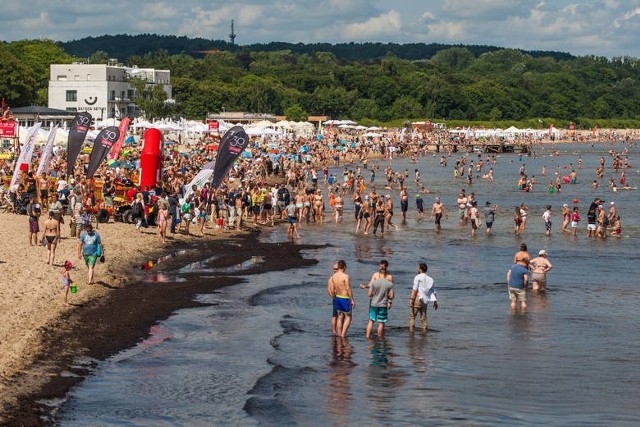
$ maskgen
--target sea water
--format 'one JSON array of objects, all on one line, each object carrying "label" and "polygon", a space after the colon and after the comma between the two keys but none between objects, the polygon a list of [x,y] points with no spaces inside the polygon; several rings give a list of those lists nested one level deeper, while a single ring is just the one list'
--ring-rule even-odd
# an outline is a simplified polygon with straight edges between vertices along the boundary
[{"label": "sea water", "polygon": [[[640,262],[637,191],[611,192],[606,183],[612,174],[608,149],[623,150],[623,145],[557,145],[560,155],[551,157],[549,145],[535,157],[500,155],[494,167],[496,183],[478,179],[470,187],[463,179],[453,178],[453,156],[446,169],[438,166],[439,157],[382,161],[376,180],[379,194],[391,194],[396,204],[394,220],[399,228],[381,236],[354,234],[353,212],[348,201],[343,224],[300,225],[301,243],[329,243],[330,247],[305,252],[306,257],[318,259],[318,264],[300,269],[246,276],[246,281],[197,298],[213,305],[183,310],[154,326],[149,339],[99,364],[94,374],[71,392],[59,415],[61,426],[285,425],[639,425],[640,417],[637,394],[640,377],[637,362],[640,352],[640,294],[635,267]],[[528,311],[511,313],[504,277],[521,242],[526,242],[532,255],[545,248],[554,267],[548,275],[547,293],[528,293]],[[356,285],[368,281],[381,259],[388,259],[396,290],[385,339],[365,340],[368,298]],[[325,290],[335,260],[345,259],[357,302],[347,340],[330,337],[331,302]],[[418,262],[427,262],[436,286],[440,308],[428,310],[430,332],[425,336],[408,334],[408,298]],[[493,236],[486,236],[483,226],[472,240],[469,226],[458,225],[455,199],[461,187],[476,193],[481,212],[486,200],[499,205]],[[623,237],[603,240],[586,238],[586,209],[595,196],[615,202],[623,224]],[[430,219],[416,219],[413,171],[418,168],[431,195],[424,196],[427,212],[437,194],[450,211],[439,234]],[[390,164],[397,170],[409,169],[410,208],[406,224],[400,221],[398,191],[384,191],[382,168]],[[577,238],[560,232],[562,203],[572,204],[578,198],[582,217]],[[576,166],[581,155],[584,169],[578,171],[578,185],[563,184],[562,193],[549,194],[547,184],[556,174],[567,175],[569,162]],[[513,234],[513,207],[524,201],[530,209],[526,233]],[[528,175],[536,175],[539,184],[528,194],[515,189],[518,171],[524,162]],[[637,148],[630,147],[627,181],[636,186],[639,180]],[[271,242],[286,242],[286,224],[264,233],[261,238]],[[608,163],[601,189],[591,187],[600,156]],[[552,236],[546,237],[541,216],[547,203],[553,206]],[[215,258],[181,269],[189,272],[215,269]],[[241,274],[245,264],[224,274]],[[547,168],[547,178],[539,176],[543,165]],[[166,282],[149,286],[171,286]]]}]

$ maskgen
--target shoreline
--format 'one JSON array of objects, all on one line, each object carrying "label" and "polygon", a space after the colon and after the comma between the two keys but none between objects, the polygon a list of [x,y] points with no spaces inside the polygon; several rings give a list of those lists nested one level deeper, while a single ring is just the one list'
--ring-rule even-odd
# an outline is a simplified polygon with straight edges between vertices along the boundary
[{"label": "shoreline", "polygon": [[[98,285],[90,289],[84,284],[86,268],[74,258],[73,278],[78,284],[78,304],[67,309],[62,302],[62,292],[56,282],[55,292],[44,298],[52,309],[41,321],[31,319],[32,330],[16,342],[0,342],[0,348],[12,346],[12,357],[0,356],[0,387],[2,394],[0,401],[0,423],[4,425],[22,425],[37,426],[54,424],[51,407],[41,401],[49,399],[63,400],[71,388],[91,374],[93,362],[86,364],[77,362],[82,358],[101,361],[136,344],[150,335],[153,325],[171,316],[176,310],[206,305],[195,300],[195,295],[243,282],[242,276],[309,265],[318,261],[304,258],[300,251],[318,246],[284,243],[263,243],[258,241],[259,232],[214,232],[202,238],[177,235],[173,242],[162,247],[153,228],[137,240],[131,224],[103,224],[98,231],[104,239],[107,262],[95,272]],[[266,261],[254,268],[234,274],[225,273],[215,274],[215,278],[190,278],[188,282],[142,282],[142,265],[150,259],[168,258],[152,268],[151,272],[170,272],[188,263],[216,256],[216,267],[231,267],[256,256],[263,256]],[[40,317],[38,309],[30,313],[18,313],[18,325],[30,316]],[[120,245],[125,246],[132,241],[133,248],[120,255],[115,252]],[[115,244],[103,236],[118,233],[123,237]],[[16,332],[15,324],[0,326]],[[60,267],[53,267],[57,281]],[[128,234],[122,235],[124,228],[130,228]],[[64,262],[61,254],[55,263]],[[2,218],[6,229],[7,222],[3,214]],[[4,263],[6,254],[0,250]],[[47,253],[43,248],[42,260]]]}]

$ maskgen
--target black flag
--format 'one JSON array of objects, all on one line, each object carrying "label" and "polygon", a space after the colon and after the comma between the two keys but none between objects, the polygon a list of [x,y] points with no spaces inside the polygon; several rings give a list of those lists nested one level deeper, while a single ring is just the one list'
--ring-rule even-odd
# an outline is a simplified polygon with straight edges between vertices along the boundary
[{"label": "black flag", "polygon": [[68,177],[72,177],[76,161],[85,139],[88,130],[92,120],[92,116],[87,112],[81,112],[76,115],[73,120],[69,131],[67,151],[67,173]]},{"label": "black flag", "polygon": [[111,149],[118,139],[120,134],[118,127],[114,126],[110,126],[101,131],[96,138],[94,144],[90,157],[87,173],[87,178],[91,178],[98,168],[100,164],[106,157],[109,153]]},{"label": "black flag", "polygon": [[247,134],[241,126],[234,126],[226,132],[222,138],[218,147],[217,155],[214,168],[213,176],[211,185],[214,189],[219,186],[236,159],[246,147],[248,145],[249,139]]}]

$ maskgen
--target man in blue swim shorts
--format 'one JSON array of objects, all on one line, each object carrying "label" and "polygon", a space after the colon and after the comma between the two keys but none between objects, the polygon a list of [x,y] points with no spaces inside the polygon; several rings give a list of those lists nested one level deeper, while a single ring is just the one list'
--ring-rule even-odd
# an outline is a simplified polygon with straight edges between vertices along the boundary
[{"label": "man in blue swim shorts", "polygon": [[336,335],[345,337],[352,320],[352,311],[355,306],[355,302],[353,298],[353,293],[350,284],[350,277],[345,273],[346,267],[346,263],[342,260],[340,260],[333,265],[333,274],[329,280],[327,286],[328,295],[332,298],[333,302],[332,331],[332,335]]}]

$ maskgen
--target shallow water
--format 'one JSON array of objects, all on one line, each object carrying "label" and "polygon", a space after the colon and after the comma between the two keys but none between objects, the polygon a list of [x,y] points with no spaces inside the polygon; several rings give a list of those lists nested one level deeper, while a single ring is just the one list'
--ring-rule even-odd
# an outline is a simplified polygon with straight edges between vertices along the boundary
[{"label": "shallow water", "polygon": [[[438,167],[438,158],[431,157],[414,164],[402,159],[394,162],[394,169],[419,168],[431,195],[424,198],[427,207],[438,194],[452,213],[442,232],[436,233],[430,220],[417,221],[411,203],[408,222],[382,237],[354,235],[351,210],[344,224],[301,225],[302,243],[332,243],[330,247],[305,253],[321,263],[298,270],[246,276],[246,282],[198,297],[212,306],[183,310],[153,328],[151,338],[98,365],[93,376],[74,389],[60,411],[60,425],[162,426],[185,425],[390,425],[639,425],[640,416],[636,398],[640,375],[637,367],[640,299],[633,267],[640,259],[638,247],[638,192],[590,188],[598,158],[611,147],[559,146],[563,156],[531,158],[503,154],[495,167],[497,183],[475,182],[471,188],[452,178],[453,160],[447,169]],[[364,337],[368,303],[365,291],[355,290],[357,304],[348,341],[330,337],[331,306],[325,288],[334,260],[345,259],[353,285],[367,281],[382,257],[389,260],[397,295],[384,340],[367,341]],[[537,295],[530,293],[527,313],[510,313],[504,280],[515,250],[525,240],[532,254],[545,247],[555,268],[549,274],[549,292]],[[430,334],[410,336],[407,329],[407,299],[418,262],[426,260],[437,287],[440,310],[429,309]],[[491,238],[481,229],[472,241],[469,228],[456,225],[454,207],[458,190],[464,187],[477,193],[480,206],[487,199],[501,206]],[[543,182],[530,194],[515,190],[516,171],[524,161],[530,174],[538,176],[544,163],[549,178],[560,165],[575,163],[579,154],[585,162],[577,185],[565,185],[561,194],[549,194]],[[615,202],[623,221],[623,238],[586,239],[586,208],[596,195]],[[570,203],[574,197],[579,198],[583,218],[577,238],[561,235],[559,214],[562,203]],[[528,230],[522,236],[513,236],[511,207],[523,201],[530,207]],[[545,237],[541,216],[545,204],[553,204],[555,216],[552,237]],[[207,261],[176,272],[175,277],[213,269]],[[284,224],[262,238],[276,243],[287,238]],[[225,273],[238,274],[263,260],[254,259]],[[626,172],[631,185],[639,180],[636,168]],[[632,163],[639,161],[635,147],[629,156]],[[382,172],[375,183],[382,184]]]}]

